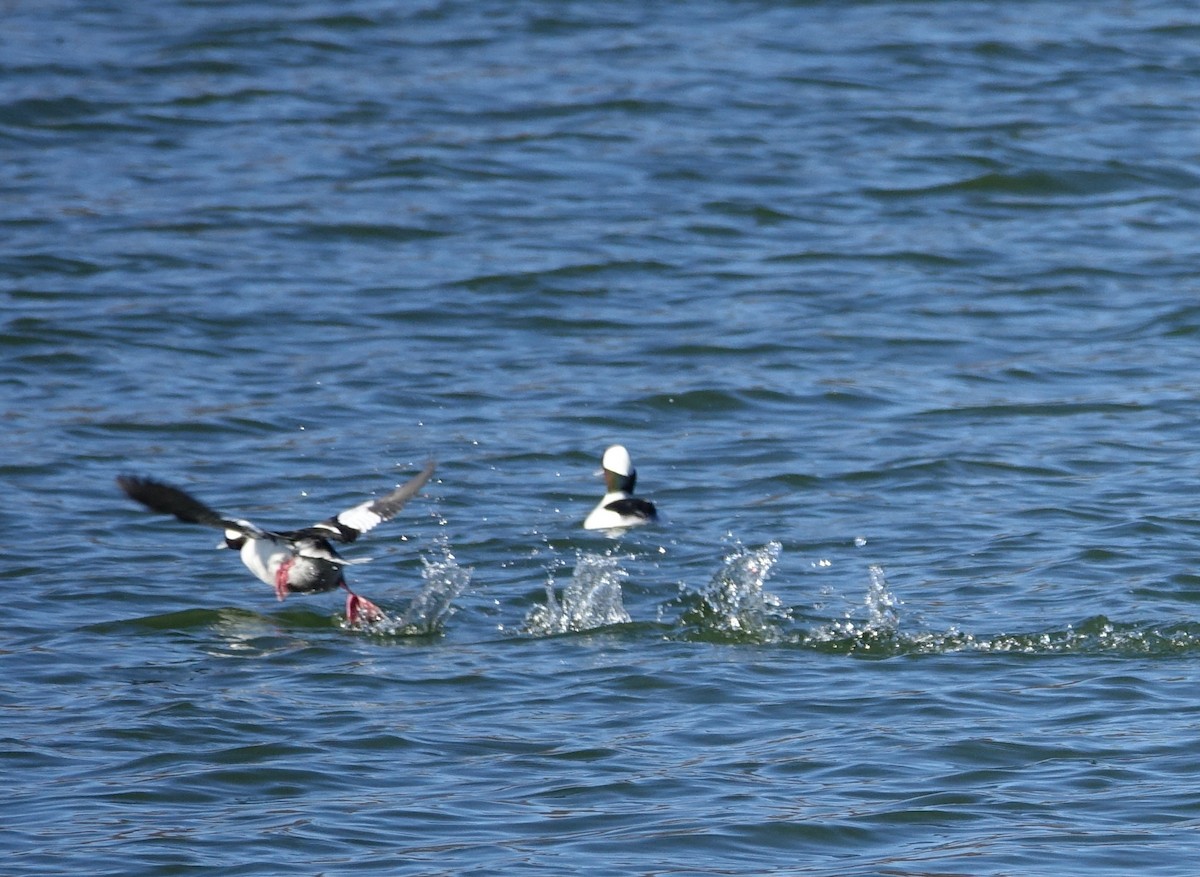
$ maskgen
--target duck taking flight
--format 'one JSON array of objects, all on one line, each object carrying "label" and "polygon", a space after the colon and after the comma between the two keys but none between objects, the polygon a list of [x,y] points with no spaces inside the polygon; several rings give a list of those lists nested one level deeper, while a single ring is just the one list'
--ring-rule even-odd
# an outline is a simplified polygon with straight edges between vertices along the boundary
[{"label": "duck taking flight", "polygon": [[125,494],[153,511],[172,515],[182,521],[224,530],[224,540],[216,547],[238,550],[244,565],[258,578],[273,587],[280,602],[290,593],[321,593],[340,588],[347,590],[346,615],[349,624],[370,623],[383,619],[385,614],[374,603],[350,590],[343,573],[343,566],[366,561],[342,559],[331,542],[349,543],[381,523],[393,518],[430,478],[436,466],[431,460],[421,472],[385,496],[369,500],[304,529],[277,532],[265,530],[246,520],[234,519],[214,510],[178,488],[145,477],[122,475],[115,480]]},{"label": "duck taking flight", "polygon": [[627,449],[620,445],[613,445],[606,450],[602,459],[602,466],[607,492],[587,517],[583,525],[585,529],[619,529],[648,523],[657,520],[657,512],[654,503],[632,496],[637,476]]}]

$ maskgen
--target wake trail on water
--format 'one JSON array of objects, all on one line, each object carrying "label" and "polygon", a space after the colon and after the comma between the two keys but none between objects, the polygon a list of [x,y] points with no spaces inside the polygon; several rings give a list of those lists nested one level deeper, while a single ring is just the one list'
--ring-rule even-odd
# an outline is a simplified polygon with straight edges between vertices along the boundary
[{"label": "wake trail on water", "polygon": [[[736,645],[765,645],[865,658],[964,653],[1043,656],[1060,655],[1131,657],[1167,657],[1200,652],[1200,621],[1120,621],[1098,614],[1055,628],[978,634],[952,626],[944,630],[925,629],[907,617],[905,606],[889,585],[884,567],[876,562],[865,566],[863,594],[835,618],[823,614],[819,604],[789,606],[767,586],[783,552],[780,542],[772,541],[758,547],[737,546],[723,556],[711,576],[701,586],[677,585],[678,593],[655,606],[653,619],[634,619],[625,604],[624,589],[630,578],[629,568],[645,559],[633,553],[577,551],[568,582],[560,588],[552,570],[545,584],[545,602],[528,609],[518,635],[533,638],[604,631],[640,638],[649,628],[665,640]],[[422,555],[422,586],[401,613],[389,613],[374,623],[350,625],[343,617],[337,623],[342,629],[382,637],[435,637],[444,634],[462,596],[472,586],[473,569],[460,564],[444,539],[430,556]],[[283,616],[263,616],[246,609],[188,610],[95,625],[100,630],[150,629],[237,628],[257,637],[270,618],[286,617],[291,625],[314,628],[329,622],[297,606],[283,609]],[[656,559],[652,567],[661,573],[661,561]]]},{"label": "wake trail on water", "polygon": [[[904,628],[903,602],[893,593],[882,564],[868,564],[865,573],[865,589],[860,600],[836,618],[813,619],[809,608],[791,607],[765,587],[783,551],[779,542],[772,541],[756,548],[741,546],[725,555],[708,582],[696,589],[682,585],[678,596],[658,606],[657,621],[668,639],[713,643],[780,645],[826,653],[875,658],[968,652],[991,654],[1134,656],[1172,655],[1200,650],[1200,622],[1163,624],[1113,621],[1100,614],[1058,629],[978,634],[952,627],[943,631]],[[611,555],[579,551],[569,584],[558,591],[552,575],[546,586],[546,602],[529,610],[522,633],[533,637],[592,631],[633,623],[624,605],[622,588],[629,578],[625,560]]]}]

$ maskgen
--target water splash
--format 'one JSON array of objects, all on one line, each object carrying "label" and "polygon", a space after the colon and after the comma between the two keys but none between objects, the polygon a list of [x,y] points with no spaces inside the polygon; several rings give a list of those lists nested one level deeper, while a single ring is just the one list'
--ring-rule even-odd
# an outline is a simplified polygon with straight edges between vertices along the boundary
[{"label": "water splash", "polygon": [[690,596],[694,604],[683,616],[683,622],[705,635],[740,641],[769,642],[778,640],[781,635],[780,624],[789,617],[778,597],[765,591],[764,586],[781,554],[781,543],[772,541],[757,549],[739,548],[724,558],[722,565],[704,589]]},{"label": "water splash", "polygon": [[[375,634],[399,636],[427,636],[441,633],[447,619],[455,612],[454,601],[470,585],[472,568],[460,566],[448,546],[443,544],[440,558],[432,560],[422,555],[422,586],[402,615],[398,617],[387,616],[371,624],[353,626],[357,629]],[[351,627],[344,620],[342,627]]]},{"label": "water splash", "polygon": [[627,624],[632,620],[623,605],[622,583],[629,576],[615,556],[581,552],[577,558],[570,583],[564,588],[560,597],[556,595],[553,577],[548,581],[546,588],[547,600],[544,605],[534,606],[525,619],[524,633],[541,636],[587,630],[619,624]]},{"label": "water splash", "polygon": [[900,637],[900,622],[899,607],[902,603],[889,588],[884,570],[879,564],[872,564],[868,569],[868,587],[860,611],[851,610],[841,619],[813,629],[802,636],[802,643],[828,647],[838,651],[896,652]]},{"label": "water splash", "polygon": [[440,633],[447,618],[455,612],[453,602],[470,584],[472,568],[460,566],[452,554],[448,552],[440,560],[434,561],[422,556],[422,568],[423,587],[406,610],[402,618],[400,628],[402,632],[409,634],[431,634]]},{"label": "water splash", "polygon": [[901,603],[889,588],[883,568],[878,565],[871,565],[868,570],[869,584],[865,600],[865,605],[868,611],[868,626],[877,630],[897,631],[899,627],[899,612],[898,608]]}]

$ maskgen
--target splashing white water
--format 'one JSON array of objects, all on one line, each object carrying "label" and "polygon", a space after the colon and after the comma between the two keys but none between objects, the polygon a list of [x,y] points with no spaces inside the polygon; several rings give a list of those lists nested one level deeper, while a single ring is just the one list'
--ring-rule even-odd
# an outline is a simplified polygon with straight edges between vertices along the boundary
[{"label": "splashing white water", "polygon": [[[400,617],[387,616],[368,625],[356,625],[357,629],[377,634],[411,636],[432,635],[442,632],[446,619],[455,612],[453,602],[470,584],[472,568],[460,566],[446,544],[441,544],[441,558],[434,560],[421,556],[423,585]],[[343,622],[344,627],[350,626],[347,622]]]},{"label": "splashing white water", "polygon": [[864,603],[868,613],[867,628],[876,631],[894,633],[899,629],[899,607],[901,603],[890,590],[883,567],[874,563],[868,568],[869,584]]},{"label": "splashing white water", "polygon": [[902,603],[889,588],[883,567],[873,563],[868,569],[868,587],[861,606],[862,610],[848,610],[842,619],[814,629],[805,638],[808,642],[829,643],[848,640],[865,650],[869,650],[877,643],[884,640],[893,640],[900,629],[899,607]]},{"label": "splashing white water", "polygon": [[447,551],[440,560],[432,561],[422,556],[423,569],[421,574],[425,584],[406,610],[401,620],[400,629],[407,633],[433,634],[441,631],[445,621],[454,611],[453,601],[469,586],[472,568],[459,566],[454,556]]},{"label": "splashing white water", "polygon": [[769,641],[779,638],[779,623],[787,618],[787,613],[778,597],[765,591],[764,586],[781,554],[781,543],[773,541],[757,549],[739,548],[724,558],[722,565],[705,588],[696,595],[701,600],[698,610],[692,613],[692,620],[698,621],[705,630],[725,636]]},{"label": "splashing white water", "polygon": [[563,589],[561,596],[556,595],[553,577],[547,584],[547,602],[532,609],[526,617],[524,631],[534,635],[547,635],[588,630],[612,625],[628,623],[632,620],[623,605],[622,584],[628,575],[614,556],[583,552],[578,555],[571,582]]}]

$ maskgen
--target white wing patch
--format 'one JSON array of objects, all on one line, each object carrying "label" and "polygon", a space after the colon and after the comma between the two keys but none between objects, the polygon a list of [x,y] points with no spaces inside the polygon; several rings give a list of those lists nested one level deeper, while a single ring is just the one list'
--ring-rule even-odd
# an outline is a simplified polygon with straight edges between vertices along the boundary
[{"label": "white wing patch", "polygon": [[382,522],[385,519],[371,509],[375,501],[368,501],[348,510],[341,512],[336,517],[336,521],[361,533],[366,533]]},{"label": "white wing patch", "polygon": [[240,535],[244,535],[257,540],[270,538],[269,534],[251,522],[243,519],[239,519],[233,522],[238,525],[240,529],[236,531],[228,529],[225,530],[225,534],[234,538]]},{"label": "white wing patch", "polygon": [[[336,515],[333,520],[339,527],[352,530],[359,534],[367,533],[381,523],[393,519],[407,501],[417,494],[434,472],[435,464],[430,460],[422,471],[386,495],[359,504]],[[334,530],[329,521],[314,526]],[[353,541],[354,536],[349,538],[333,536],[341,541]]]}]

